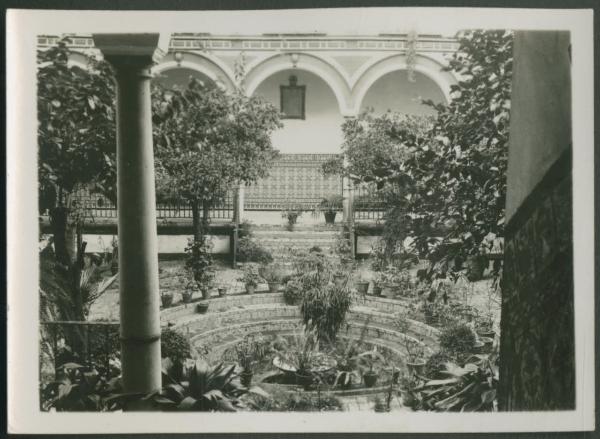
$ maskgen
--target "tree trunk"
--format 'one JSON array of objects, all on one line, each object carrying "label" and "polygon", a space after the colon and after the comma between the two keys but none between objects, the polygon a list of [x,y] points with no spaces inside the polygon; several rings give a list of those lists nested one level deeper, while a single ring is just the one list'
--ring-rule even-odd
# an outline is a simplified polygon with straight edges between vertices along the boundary
[{"label": "tree trunk", "polygon": [[202,202],[202,224],[203,234],[207,234],[208,230],[209,217],[210,211],[210,206],[208,202],[204,202],[203,204]]},{"label": "tree trunk", "polygon": [[191,202],[192,216],[193,232],[194,242],[200,242],[202,238],[202,221],[200,210],[200,202],[196,200]]},{"label": "tree trunk", "polygon": [[[53,235],[55,254],[58,265],[63,268],[55,271],[55,275],[66,278],[64,284],[70,299],[70,304],[62,303],[60,313],[62,319],[69,320],[85,321],[85,308],[80,285],[80,279],[84,253],[86,244],[82,238],[82,229],[69,215],[70,211],[67,207],[58,206],[50,209],[50,219]],[[63,329],[67,344],[73,351],[82,355],[85,351],[84,334],[79,327],[74,326]]]},{"label": "tree trunk", "polygon": [[54,242],[54,247],[57,260],[62,264],[66,266],[72,265],[75,261],[77,257],[77,245],[75,224],[69,219],[69,208],[62,206],[51,208],[49,213]]}]

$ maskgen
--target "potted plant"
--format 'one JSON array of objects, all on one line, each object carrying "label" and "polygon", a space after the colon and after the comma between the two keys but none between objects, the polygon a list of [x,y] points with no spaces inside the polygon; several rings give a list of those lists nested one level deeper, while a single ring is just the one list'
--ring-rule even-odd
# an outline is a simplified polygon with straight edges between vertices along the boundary
[{"label": "potted plant", "polygon": [[415,340],[405,335],[404,340],[404,348],[407,355],[407,359],[406,364],[408,371],[413,374],[422,375],[426,364],[425,357],[425,349],[423,343],[420,341]]},{"label": "potted plant", "polygon": [[378,272],[375,277],[373,283],[373,295],[379,297],[382,295],[382,286],[384,282],[385,277],[383,273],[384,272]]},{"label": "potted plant", "polygon": [[261,279],[258,273],[256,266],[250,264],[245,266],[244,267],[242,276],[238,278],[238,281],[243,282],[245,286],[246,292],[248,294],[253,294],[255,291]]},{"label": "potted plant", "polygon": [[421,384],[421,380],[413,374],[404,374],[400,380],[400,389],[402,400],[403,405],[410,408],[415,408],[418,402],[415,389],[419,388]]},{"label": "potted plant", "polygon": [[205,314],[208,310],[209,306],[209,302],[207,301],[200,301],[196,306],[196,311],[201,314]]},{"label": "potted plant", "polygon": [[434,326],[439,324],[439,313],[438,306],[436,302],[431,302],[425,299],[422,304],[425,321],[428,325],[434,325]]},{"label": "potted plant", "polygon": [[332,195],[322,199],[322,201],[315,207],[314,214],[317,215],[322,211],[325,217],[326,224],[334,224],[336,215],[338,211],[342,209],[343,201],[343,197],[340,195]]},{"label": "potted plant", "polygon": [[267,265],[263,265],[259,271],[261,275],[268,284],[269,286],[269,291],[272,293],[276,293],[281,289],[281,285],[284,273],[281,267],[277,264],[271,264]]},{"label": "potted plant", "polygon": [[168,292],[164,292],[166,293],[161,293],[161,300],[163,308],[169,308],[171,305],[173,301],[173,297],[172,293]]},{"label": "potted plant", "polygon": [[361,353],[358,353],[363,344],[365,338],[368,332],[370,319],[368,318],[363,324],[359,338],[341,339],[335,343],[335,351],[333,352],[337,365],[337,373],[332,386],[338,385],[343,388],[350,388],[354,377],[359,383],[361,378],[358,372],[363,365],[363,357],[370,355],[376,352],[375,350],[366,351]]},{"label": "potted plant", "polygon": [[179,281],[183,288],[182,295],[182,299],[183,303],[188,303],[192,301],[192,297],[195,289],[195,281],[191,278],[179,277]]},{"label": "potted plant", "polygon": [[476,319],[476,330],[477,334],[481,337],[492,338],[492,340],[495,336],[495,332],[493,328],[494,324],[492,315],[487,315]]},{"label": "potted plant", "polygon": [[281,338],[279,343],[283,347],[277,351],[277,356],[273,359],[273,364],[280,369],[294,374],[297,384],[302,386],[307,390],[312,386],[318,373],[323,373],[333,369],[336,365],[335,359],[323,352],[320,352],[317,328],[309,322],[301,333],[294,332],[292,339]]},{"label": "potted plant", "polygon": [[368,363],[368,369],[364,372],[363,373],[363,379],[365,386],[369,388],[374,387],[378,379],[379,375],[379,373],[375,370],[374,365],[375,367],[374,361],[371,359]]},{"label": "potted plant", "polygon": [[357,291],[361,294],[366,295],[368,291],[369,285],[369,281],[364,279],[361,276],[357,281]]},{"label": "potted plant", "polygon": [[302,215],[303,211],[302,207],[298,206],[293,206],[291,205],[281,211],[281,217],[287,220],[287,229],[292,232],[297,222],[297,219]]},{"label": "potted plant", "polygon": [[376,396],[373,401],[374,405],[374,411],[380,413],[386,412],[390,412],[391,408],[390,407],[380,396]]},{"label": "potted plant", "polygon": [[300,282],[296,279],[290,279],[286,284],[284,288],[283,294],[284,300],[287,305],[297,305],[300,300],[302,296],[302,286]]},{"label": "potted plant", "polygon": [[253,377],[253,369],[256,363],[262,360],[268,354],[268,345],[261,339],[250,335],[246,335],[243,340],[235,345],[235,353],[239,364],[243,369],[240,375],[241,384],[245,387],[249,388]]},{"label": "potted plant", "polygon": [[225,297],[227,293],[227,288],[223,285],[222,285],[217,288],[217,289],[219,297]]}]

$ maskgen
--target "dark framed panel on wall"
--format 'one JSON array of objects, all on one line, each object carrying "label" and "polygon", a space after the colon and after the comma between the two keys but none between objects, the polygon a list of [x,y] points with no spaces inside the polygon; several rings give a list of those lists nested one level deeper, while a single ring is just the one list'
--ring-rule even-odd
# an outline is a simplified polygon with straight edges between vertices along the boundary
[{"label": "dark framed panel on wall", "polygon": [[289,77],[289,85],[280,85],[280,110],[284,119],[305,119],[305,107],[306,85],[297,85],[297,78],[294,74]]}]

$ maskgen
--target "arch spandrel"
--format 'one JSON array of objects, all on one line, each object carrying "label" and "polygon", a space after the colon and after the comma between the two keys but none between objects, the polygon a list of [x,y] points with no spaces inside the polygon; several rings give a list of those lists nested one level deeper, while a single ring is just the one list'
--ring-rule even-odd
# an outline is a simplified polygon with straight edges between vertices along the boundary
[{"label": "arch spandrel", "polygon": [[[365,96],[373,84],[379,79],[389,73],[408,69],[406,54],[396,54],[380,57],[375,59],[361,67],[353,76],[352,81],[352,110],[358,114]],[[428,77],[436,83],[441,90],[447,102],[451,100],[450,93],[451,85],[456,84],[457,80],[451,73],[442,70],[444,66],[439,61],[421,54],[417,54],[414,70]]]},{"label": "arch spandrel", "polygon": [[171,52],[164,57],[160,63],[154,66],[152,70],[153,74],[159,74],[173,69],[184,68],[197,71],[205,75],[214,82],[221,82],[229,91],[235,88],[234,74],[227,65],[216,57],[205,54],[199,54],[192,52],[184,52],[181,61],[176,61],[174,57],[174,53]]}]

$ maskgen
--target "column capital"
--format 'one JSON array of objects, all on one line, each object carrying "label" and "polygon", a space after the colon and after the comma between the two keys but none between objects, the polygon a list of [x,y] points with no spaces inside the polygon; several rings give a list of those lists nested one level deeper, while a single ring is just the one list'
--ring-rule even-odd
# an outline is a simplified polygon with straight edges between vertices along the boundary
[{"label": "column capital", "polygon": [[137,33],[135,34],[93,34],[92,37],[95,45],[102,53],[106,60],[116,67],[127,66],[142,68],[147,68],[156,63],[164,56],[168,49],[170,35],[162,33]]}]

